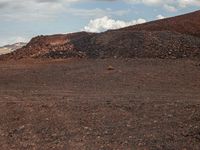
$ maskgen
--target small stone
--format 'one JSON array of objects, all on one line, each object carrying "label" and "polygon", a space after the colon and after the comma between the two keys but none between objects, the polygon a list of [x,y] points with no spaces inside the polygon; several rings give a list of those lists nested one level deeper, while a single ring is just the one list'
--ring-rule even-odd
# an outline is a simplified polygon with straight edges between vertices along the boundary
[{"label": "small stone", "polygon": [[131,125],[129,124],[127,124],[127,127],[131,127]]},{"label": "small stone", "polygon": [[22,130],[26,127],[23,125],[19,127],[19,130]]},{"label": "small stone", "polygon": [[115,70],[113,66],[109,65],[107,69],[108,70]]},{"label": "small stone", "polygon": [[159,121],[155,120],[152,122],[156,123]]},{"label": "small stone", "polygon": [[84,127],[85,130],[88,130],[90,128],[88,127]]}]

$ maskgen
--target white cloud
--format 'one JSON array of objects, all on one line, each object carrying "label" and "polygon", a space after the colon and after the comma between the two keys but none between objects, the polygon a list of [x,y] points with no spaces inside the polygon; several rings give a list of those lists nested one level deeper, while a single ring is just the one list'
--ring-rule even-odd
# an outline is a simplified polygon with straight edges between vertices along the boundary
[{"label": "white cloud", "polygon": [[170,12],[176,12],[177,10],[177,8],[176,7],[171,5],[165,4],[163,7],[164,9]]},{"label": "white cloud", "polygon": [[[88,2],[99,1],[101,0],[0,0],[0,19],[3,20],[11,20],[28,21],[32,20],[34,21],[39,19],[40,20],[45,20],[55,18],[57,17],[59,13],[70,13],[70,15],[82,16],[83,17],[87,16],[91,17],[113,16],[113,15],[118,16],[127,14],[131,10],[114,10],[95,8],[89,10],[77,8],[73,8],[71,4],[76,3],[87,1]],[[141,3],[145,5],[152,6],[160,7],[166,10],[171,12],[175,12],[180,9],[190,6],[200,6],[200,0],[122,0],[122,1],[131,3],[132,4]],[[102,1],[113,2],[118,0],[104,0]]]},{"label": "white cloud", "polygon": [[124,0],[133,4],[140,3],[147,5],[154,6],[162,7],[164,9],[168,11],[173,12],[177,11],[179,9],[191,6],[200,6],[200,0]]},{"label": "white cloud", "polygon": [[14,37],[12,40],[14,41],[12,43],[25,42],[27,42],[27,39],[23,37],[17,36],[19,37]]},{"label": "white cloud", "polygon": [[90,17],[98,18],[96,17],[111,16],[122,16],[130,12],[130,10],[114,10],[109,8],[105,9],[96,8],[94,9],[76,9],[72,8],[67,10],[64,12],[72,14],[76,16],[88,17],[92,18]]},{"label": "white cloud", "polygon": [[116,29],[121,28],[132,25],[144,23],[146,22],[146,20],[141,18],[137,20],[135,20],[128,22],[123,21],[119,20],[115,20],[108,17],[109,16],[103,16],[105,17],[94,19],[95,20],[90,20],[89,24],[86,26],[85,26],[83,30],[85,31],[92,32],[100,32],[110,29]]},{"label": "white cloud", "polygon": [[194,6],[200,6],[200,0],[178,0],[180,8],[181,7]]},{"label": "white cloud", "polygon": [[0,46],[3,46],[8,44],[12,44],[22,42],[28,42],[28,39],[20,36],[13,36],[15,37],[5,38],[7,39],[3,38],[1,39],[0,37]]},{"label": "white cloud", "polygon": [[0,19],[3,20],[10,21],[14,20],[21,21],[30,21],[47,20],[51,20],[55,18],[60,14],[68,14],[76,16],[85,17],[91,17],[95,18],[105,16],[121,16],[126,14],[130,12],[130,10],[114,10],[110,8],[105,9],[95,8],[91,9],[77,8],[73,8],[71,5],[72,3],[86,1],[92,1],[90,0],[81,0],[83,1],[77,0],[0,0]]},{"label": "white cloud", "polygon": [[0,0],[0,19],[3,20],[8,20],[29,21],[34,21],[40,19],[40,20],[49,19],[53,18],[57,14],[64,11],[64,8],[62,4],[60,3],[52,2],[54,1],[50,2],[47,0],[32,0],[28,1],[22,0],[10,0],[3,2],[5,0]]},{"label": "white cloud", "polygon": [[157,15],[156,18],[159,19],[164,19],[165,17],[164,16],[160,14],[161,15]]}]

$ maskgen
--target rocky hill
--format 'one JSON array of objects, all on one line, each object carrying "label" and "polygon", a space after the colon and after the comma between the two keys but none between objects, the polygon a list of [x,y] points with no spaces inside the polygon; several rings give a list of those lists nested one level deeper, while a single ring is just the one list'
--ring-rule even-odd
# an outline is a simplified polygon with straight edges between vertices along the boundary
[{"label": "rocky hill", "polygon": [[120,57],[125,58],[136,58],[134,57],[143,58],[188,58],[200,58],[200,11],[199,11],[179,16],[155,21],[139,25],[132,26],[116,30],[111,30],[106,32],[100,33],[92,33],[82,32],[74,33],[63,35],[39,36],[34,38],[24,47],[18,50],[6,55],[1,56],[0,59],[9,59],[34,58],[67,58],[71,57],[102,58],[108,58],[112,57],[116,58]]},{"label": "rocky hill", "polygon": [[[0,59],[12,59],[31,58],[43,58],[48,56],[49,57],[53,58],[58,57],[57,55],[59,55],[59,57],[65,58],[70,57],[74,57],[77,55],[79,58],[79,52],[77,52],[76,48],[72,43],[74,40],[79,41],[84,38],[85,39],[93,35],[93,33],[81,32],[76,32],[78,33],[62,34],[54,35],[42,36],[44,35],[40,36],[34,37],[28,44],[20,49],[17,50],[5,55],[0,56]],[[55,56],[54,56],[50,54],[55,53]]]}]

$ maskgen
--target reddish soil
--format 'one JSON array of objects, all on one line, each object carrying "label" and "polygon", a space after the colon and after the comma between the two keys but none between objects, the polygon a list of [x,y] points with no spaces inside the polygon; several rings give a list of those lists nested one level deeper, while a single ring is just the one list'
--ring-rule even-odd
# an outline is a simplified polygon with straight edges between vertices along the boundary
[{"label": "reddish soil", "polygon": [[73,150],[130,150],[134,149],[143,150],[157,150],[161,149],[168,150],[199,150],[200,144],[200,66],[198,61],[187,60],[183,59],[175,60],[145,59],[132,59],[116,60],[112,59],[96,60],[80,60],[30,61],[26,60],[5,62],[1,62],[0,67],[0,144],[1,150],[64,150],[68,149]]}]

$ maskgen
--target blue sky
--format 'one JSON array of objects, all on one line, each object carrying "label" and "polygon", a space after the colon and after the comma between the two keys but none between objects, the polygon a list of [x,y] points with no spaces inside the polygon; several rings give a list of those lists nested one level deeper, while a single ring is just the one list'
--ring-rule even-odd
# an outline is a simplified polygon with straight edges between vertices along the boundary
[{"label": "blue sky", "polygon": [[39,35],[74,32],[83,30],[93,32],[99,32],[104,31],[108,29],[114,29],[158,19],[174,16],[194,11],[199,10],[200,6],[200,0],[130,0],[0,0],[0,45],[9,44],[22,41],[29,41],[33,37]]}]

